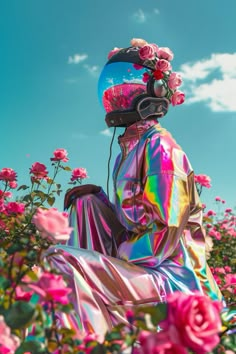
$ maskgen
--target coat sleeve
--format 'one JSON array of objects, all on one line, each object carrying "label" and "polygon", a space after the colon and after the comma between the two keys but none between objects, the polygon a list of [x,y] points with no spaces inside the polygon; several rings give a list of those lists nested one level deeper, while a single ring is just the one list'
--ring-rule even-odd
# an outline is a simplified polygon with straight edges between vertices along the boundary
[{"label": "coat sleeve", "polygon": [[181,149],[171,148],[163,145],[157,142],[152,146],[147,148],[145,159],[144,168],[142,203],[146,214],[147,226],[146,231],[133,235],[129,240],[122,243],[119,248],[118,253],[118,257],[124,260],[149,267],[156,267],[173,254],[179,242],[181,236],[189,218],[190,208],[188,174],[186,173],[189,169],[188,161]]}]

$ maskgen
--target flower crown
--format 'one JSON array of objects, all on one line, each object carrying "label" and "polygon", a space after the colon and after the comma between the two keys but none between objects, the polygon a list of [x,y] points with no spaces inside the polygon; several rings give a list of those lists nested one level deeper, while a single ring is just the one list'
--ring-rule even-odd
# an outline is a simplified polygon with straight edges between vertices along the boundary
[{"label": "flower crown", "polygon": [[[166,98],[170,101],[173,106],[178,105],[183,103],[185,99],[185,94],[177,89],[182,83],[182,79],[180,74],[172,71],[172,67],[170,63],[174,56],[172,51],[166,47],[160,47],[155,44],[151,44],[146,41],[142,39],[135,38],[131,40],[131,46],[138,50],[139,57],[143,65],[133,64],[134,68],[138,70],[144,67],[147,69],[142,78],[143,82],[146,83],[151,79],[157,82],[153,84],[162,88],[157,95]],[[123,50],[123,48],[115,48],[107,54],[109,59],[119,52]]]}]

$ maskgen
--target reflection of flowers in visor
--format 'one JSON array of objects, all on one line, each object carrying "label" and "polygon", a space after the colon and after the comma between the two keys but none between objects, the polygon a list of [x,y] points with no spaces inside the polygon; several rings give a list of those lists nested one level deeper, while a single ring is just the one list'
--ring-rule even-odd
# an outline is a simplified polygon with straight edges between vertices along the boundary
[{"label": "reflection of flowers in visor", "polygon": [[143,67],[135,68],[135,64],[126,62],[114,62],[116,63],[107,64],[104,68],[100,76],[98,84],[98,97],[102,105],[105,109],[107,113],[114,111],[121,111],[134,109],[134,105],[133,103],[137,96],[141,95],[146,93],[146,83],[143,82],[143,75],[148,69]]}]

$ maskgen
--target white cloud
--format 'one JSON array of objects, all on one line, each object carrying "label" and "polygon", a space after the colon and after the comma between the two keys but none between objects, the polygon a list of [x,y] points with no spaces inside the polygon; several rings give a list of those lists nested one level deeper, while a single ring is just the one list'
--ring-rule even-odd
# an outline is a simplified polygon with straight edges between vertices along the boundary
[{"label": "white cloud", "polygon": [[78,81],[78,79],[74,78],[69,78],[65,80],[66,83],[71,84],[76,84]]},{"label": "white cloud", "polygon": [[88,57],[88,55],[86,54],[74,54],[73,56],[69,56],[68,60],[68,64],[78,64],[87,59]]},{"label": "white cloud", "polygon": [[78,140],[76,139],[80,139],[83,140],[88,138],[88,135],[83,133],[72,133],[72,138]]},{"label": "white cloud", "polygon": [[105,136],[110,137],[112,136],[112,133],[110,129],[108,127],[107,129],[100,131],[100,134]]},{"label": "white cloud", "polygon": [[133,15],[133,17],[138,23],[142,23],[146,22],[147,18],[147,16],[142,9],[138,9]]},{"label": "white cloud", "polygon": [[236,101],[235,97],[236,87],[236,53],[213,53],[210,58],[201,60],[195,62],[183,64],[180,69],[184,82],[183,90],[185,90],[187,98],[186,103],[205,102],[212,111],[236,111]]},{"label": "white cloud", "polygon": [[141,24],[146,22],[149,17],[150,20],[150,17],[155,16],[160,14],[160,13],[159,9],[155,8],[154,9],[147,12],[145,12],[141,9],[138,9],[132,16],[132,17],[136,22]]},{"label": "white cloud", "polygon": [[92,65],[84,64],[84,68],[92,75],[94,76],[98,76],[99,72],[99,67],[96,65]]}]

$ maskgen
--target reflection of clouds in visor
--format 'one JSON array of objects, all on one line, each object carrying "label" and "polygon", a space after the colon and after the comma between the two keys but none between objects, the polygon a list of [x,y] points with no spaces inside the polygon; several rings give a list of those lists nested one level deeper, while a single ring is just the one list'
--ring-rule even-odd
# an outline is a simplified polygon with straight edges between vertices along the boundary
[{"label": "reflection of clouds in visor", "polygon": [[98,97],[101,104],[105,109],[107,113],[114,110],[125,110],[133,108],[133,101],[137,96],[146,92],[146,83],[143,82],[143,73],[147,72],[147,68],[140,69],[138,70],[135,68],[133,63],[123,62],[115,62],[117,63],[106,64],[101,74],[98,83]]},{"label": "reflection of clouds in visor", "polygon": [[142,79],[132,79],[130,80],[124,79],[123,83],[129,83],[127,84],[132,83],[130,84],[134,83],[141,84],[145,86],[145,85]]}]

